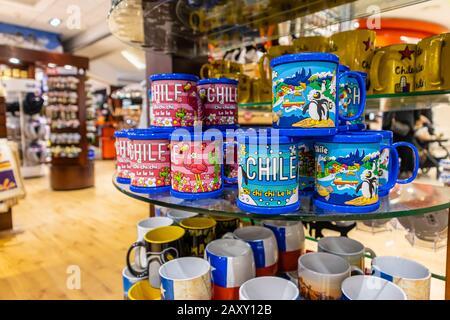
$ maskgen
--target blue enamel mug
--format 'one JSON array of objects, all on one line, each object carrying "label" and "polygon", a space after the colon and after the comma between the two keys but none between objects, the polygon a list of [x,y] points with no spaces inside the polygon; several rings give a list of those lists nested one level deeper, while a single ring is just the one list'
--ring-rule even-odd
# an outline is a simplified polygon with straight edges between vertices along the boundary
[{"label": "blue enamel mug", "polygon": [[[350,67],[340,64],[338,70],[340,75],[339,82],[339,100],[340,126],[346,126],[346,130],[361,130],[365,128],[364,119],[364,115],[363,115],[366,99],[366,85],[367,73],[362,72],[350,71]],[[360,116],[354,116],[358,114]]]},{"label": "blue enamel mug", "polygon": [[[355,135],[351,134],[339,134],[335,136],[317,139],[314,145],[316,169],[316,182],[314,196],[314,203],[316,207],[327,210],[356,213],[373,211],[378,209],[380,205],[379,192],[380,154],[385,150],[389,150],[391,157],[398,158],[397,152],[394,146],[382,144],[382,135],[376,134]],[[385,188],[390,189],[395,185],[398,171],[398,161],[393,161]]]},{"label": "blue enamel mug", "polygon": [[258,130],[248,130],[245,134],[238,136],[238,161],[239,165],[238,174],[238,194],[237,205],[241,210],[254,213],[265,214],[279,214],[292,212],[299,208],[297,142],[293,138],[279,134],[279,130],[269,129],[262,129]]},{"label": "blue enamel mug", "polygon": [[340,82],[345,78],[354,79],[359,86],[364,86],[364,81],[360,75],[351,71],[338,73],[339,58],[335,55],[329,53],[307,52],[303,53],[284,55],[271,60],[273,98],[272,105],[273,127],[279,129],[281,134],[291,136],[331,136],[337,133],[340,119],[346,121],[356,120],[363,113],[365,104],[365,93],[361,97],[358,112],[350,117],[343,113],[339,115],[339,94],[337,94]]},{"label": "blue enamel mug", "polygon": [[[412,182],[417,176],[419,168],[419,154],[417,148],[413,144],[406,142],[401,142],[393,143],[393,135],[392,131],[384,130],[376,131],[378,130],[365,130],[363,131],[351,132],[351,134],[360,135],[367,135],[378,134],[382,136],[382,143],[386,145],[390,145],[397,149],[400,147],[405,147],[410,149],[414,155],[414,169],[411,176],[405,179],[397,179],[395,183],[402,184],[406,184]],[[393,186],[388,188],[387,182],[389,179],[389,175],[392,171],[389,169],[393,166],[393,162],[399,162],[399,158],[394,155],[391,160],[390,153],[386,150],[381,153],[380,158],[379,187],[379,195],[384,196],[388,195]],[[399,174],[399,170],[398,171],[394,174],[397,178]]]}]

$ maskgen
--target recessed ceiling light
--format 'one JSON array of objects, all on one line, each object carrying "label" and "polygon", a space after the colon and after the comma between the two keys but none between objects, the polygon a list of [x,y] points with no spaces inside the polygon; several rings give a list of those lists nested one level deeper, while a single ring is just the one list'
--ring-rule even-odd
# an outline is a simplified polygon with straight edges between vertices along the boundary
[{"label": "recessed ceiling light", "polygon": [[56,64],[52,63],[48,63],[48,67],[51,68],[55,68],[58,66]]},{"label": "recessed ceiling light", "polygon": [[63,67],[67,70],[70,70],[74,67],[70,65],[66,65]]},{"label": "recessed ceiling light", "polygon": [[54,27],[58,27],[61,23],[61,20],[58,18],[53,18],[49,20],[49,24]]},{"label": "recessed ceiling light", "polygon": [[9,62],[13,64],[20,64],[20,60],[17,58],[13,57],[9,59]]}]

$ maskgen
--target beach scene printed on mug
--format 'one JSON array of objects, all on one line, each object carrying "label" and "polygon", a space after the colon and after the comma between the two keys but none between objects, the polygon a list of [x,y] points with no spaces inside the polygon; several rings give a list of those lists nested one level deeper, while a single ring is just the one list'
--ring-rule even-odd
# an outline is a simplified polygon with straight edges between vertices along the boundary
[{"label": "beach scene printed on mug", "polygon": [[168,148],[169,140],[135,140],[130,142],[131,147],[130,152],[131,169],[132,171],[131,185],[138,187],[157,187],[170,186],[170,152]]},{"label": "beach scene printed on mug", "polygon": [[150,118],[152,126],[172,126],[176,127],[183,126],[193,126],[198,117],[199,104],[197,97],[197,85],[195,81],[175,80],[156,80],[152,82],[151,89],[152,89],[151,98]]},{"label": "beach scene printed on mug", "polygon": [[216,142],[206,141],[196,141],[192,142],[188,141],[176,142],[172,142],[172,150],[171,154],[172,160],[171,173],[172,179],[172,189],[176,191],[190,193],[196,193],[209,192],[218,190],[222,187],[221,166],[221,161],[222,153]]},{"label": "beach scene printed on mug", "polygon": [[326,203],[341,205],[358,206],[364,206],[374,204],[378,202],[378,181],[380,171],[378,165],[380,154],[378,148],[379,144],[365,144],[357,143],[349,145],[342,144],[320,143],[315,143],[316,170],[316,197],[320,200]]},{"label": "beach scene printed on mug", "polygon": [[299,62],[277,65],[272,72],[273,86],[273,123],[275,127],[299,127],[306,128],[329,127],[335,127],[336,111],[336,63],[322,61],[318,61],[311,65],[311,62]]},{"label": "beach scene printed on mug", "polygon": [[[238,174],[239,186],[239,199],[242,203],[253,206],[264,207],[282,207],[288,205],[295,205],[298,201],[298,167],[297,148],[296,144],[286,144],[274,145],[270,144],[262,146],[245,144],[240,144],[239,157],[239,170]],[[261,152],[261,148],[266,149]]]},{"label": "beach scene printed on mug", "polygon": [[298,157],[299,179],[299,192],[314,192],[315,174],[315,169],[314,146],[314,141],[303,141],[298,144]]}]

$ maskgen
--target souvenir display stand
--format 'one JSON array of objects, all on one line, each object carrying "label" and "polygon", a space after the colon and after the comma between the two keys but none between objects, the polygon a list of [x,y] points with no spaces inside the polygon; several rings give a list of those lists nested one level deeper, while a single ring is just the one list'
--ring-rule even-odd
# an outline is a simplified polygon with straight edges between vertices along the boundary
[{"label": "souvenir display stand", "polygon": [[[367,0],[351,1],[316,1],[312,2],[272,1],[257,1],[253,4],[239,4],[241,1],[226,1],[234,5],[217,8],[209,17],[210,8],[190,7],[187,1],[158,1],[122,0],[114,3],[109,15],[109,24],[112,34],[131,45],[141,47],[170,56],[183,57],[187,60],[193,58],[211,56],[240,47],[247,42],[262,43],[298,33],[302,36],[314,35],[313,30],[320,28],[331,31],[331,26],[340,23],[344,26],[354,19],[366,17],[370,15],[366,10],[369,6],[376,5],[380,13],[421,2],[404,0],[390,1]],[[154,206],[169,208],[209,215],[229,216],[252,221],[266,219],[302,221],[351,221],[372,220],[421,215],[450,208],[450,193],[448,188],[417,183],[395,186],[388,196],[382,198],[380,209],[366,213],[341,213],[319,209],[312,202],[310,197],[300,197],[301,209],[287,214],[259,214],[244,212],[236,204],[238,189],[227,186],[219,197],[207,199],[184,200],[171,196],[169,192],[146,194],[131,192],[129,185],[117,183],[115,175],[112,183],[123,194],[150,204],[154,215]],[[388,111],[413,110],[432,108],[443,103],[449,103],[450,91],[445,90],[371,94],[367,96],[366,111],[384,112]],[[272,125],[272,102],[248,101],[240,104],[239,124]],[[304,24],[302,30],[293,30],[294,23],[282,29],[281,23],[287,20],[303,19],[319,13],[327,14],[326,23],[323,19],[314,24]],[[447,250],[446,275],[432,275],[436,278],[446,281],[446,299],[450,299],[450,250]],[[278,24],[271,36],[253,31],[260,26],[260,30]],[[164,72],[180,72],[175,65]],[[446,243],[450,243],[450,233]],[[252,117],[259,120],[252,122]]]}]

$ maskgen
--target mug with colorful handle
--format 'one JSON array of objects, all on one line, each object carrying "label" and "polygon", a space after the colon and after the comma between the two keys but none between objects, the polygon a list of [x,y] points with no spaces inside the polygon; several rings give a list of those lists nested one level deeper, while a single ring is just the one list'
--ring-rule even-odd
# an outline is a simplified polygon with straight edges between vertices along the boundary
[{"label": "mug with colorful handle", "polygon": [[398,154],[394,146],[382,144],[382,135],[374,134],[338,134],[332,137],[324,137],[317,139],[314,145],[315,150],[316,176],[316,186],[314,196],[314,205],[322,209],[343,212],[370,212],[378,209],[380,205],[379,192],[380,155],[385,149],[389,149],[390,154],[393,158],[392,165],[389,169],[389,178],[384,188],[391,189],[396,183],[398,171]]},{"label": "mug with colorful handle", "polygon": [[[386,145],[390,145],[396,149],[403,147],[410,149],[414,156],[414,169],[411,176],[409,178],[401,179],[397,178],[396,183],[401,184],[407,184],[412,182],[417,176],[419,168],[419,164],[420,160],[418,150],[413,144],[404,141],[393,143],[393,135],[392,131],[384,130],[363,130],[365,131],[353,132],[351,134],[362,135],[367,135],[378,134],[382,136],[382,143]],[[388,185],[389,175],[392,171],[392,167],[396,161],[398,164],[399,158],[394,153],[392,156],[388,150],[384,150],[380,155],[379,172],[379,195],[384,196],[388,195],[393,186]],[[398,178],[399,171],[393,174]]]}]

